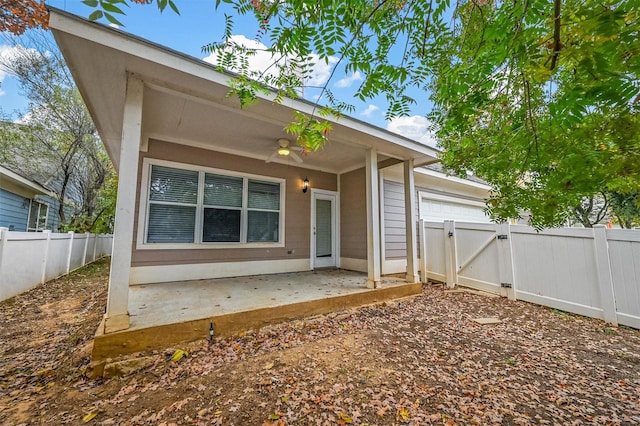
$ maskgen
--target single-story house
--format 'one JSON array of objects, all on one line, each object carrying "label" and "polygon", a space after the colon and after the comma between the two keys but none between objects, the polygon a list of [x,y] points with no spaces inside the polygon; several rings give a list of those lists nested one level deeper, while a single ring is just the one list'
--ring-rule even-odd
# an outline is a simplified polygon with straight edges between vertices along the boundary
[{"label": "single-story house", "polygon": [[[241,109],[238,100],[228,96],[231,76],[216,70],[212,65],[129,34],[52,8],[49,24],[118,173],[119,183],[107,308],[99,334],[112,335],[135,329],[130,311],[130,297],[138,289],[169,284],[171,291],[185,287],[187,281],[341,268],[363,273],[362,287],[374,289],[381,283],[385,234],[383,200],[389,187],[402,195],[400,218],[404,224],[417,224],[419,211],[416,196],[443,201],[450,186],[433,187],[429,171],[420,167],[438,162],[436,149],[353,118],[334,119],[329,144],[314,153],[298,153],[284,130],[296,111],[313,115],[314,104],[297,98],[276,102],[275,94],[260,94],[260,103]],[[403,273],[408,283],[419,283],[416,226],[404,226]],[[167,308],[174,301],[159,296]],[[417,191],[416,178],[424,185]]]},{"label": "single-story house", "polygon": [[57,202],[53,197],[51,191],[35,181],[27,178],[8,168],[0,165],[0,227],[4,227],[12,231],[19,231],[24,232],[28,231],[37,232],[45,230],[57,230],[59,223],[57,212]]}]

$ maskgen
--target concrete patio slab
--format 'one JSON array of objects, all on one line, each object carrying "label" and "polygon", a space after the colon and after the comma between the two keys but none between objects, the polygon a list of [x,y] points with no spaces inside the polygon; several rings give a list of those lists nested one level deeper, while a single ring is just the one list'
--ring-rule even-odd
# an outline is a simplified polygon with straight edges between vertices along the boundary
[{"label": "concrete patio slab", "polygon": [[331,269],[305,272],[165,283],[131,286],[129,298],[130,328],[119,332],[104,334],[102,325],[95,337],[92,361],[97,362],[117,355],[160,348],[209,337],[209,330],[213,323],[215,337],[224,337],[246,330],[259,328],[266,325],[303,317],[337,311],[387,300],[421,294],[422,288],[420,283],[406,283],[403,279],[395,277],[383,277],[379,289],[369,289],[365,287],[367,278],[365,274],[351,271]]}]

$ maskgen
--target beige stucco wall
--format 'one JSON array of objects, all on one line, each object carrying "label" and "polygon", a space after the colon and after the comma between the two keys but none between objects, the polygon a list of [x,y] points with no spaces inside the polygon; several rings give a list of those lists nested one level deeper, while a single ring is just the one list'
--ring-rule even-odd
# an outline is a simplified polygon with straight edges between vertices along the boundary
[{"label": "beige stucco wall", "polygon": [[340,226],[341,232],[340,239],[341,257],[345,258],[360,259],[367,259],[367,227],[366,204],[366,180],[365,167],[351,172],[340,175]]},{"label": "beige stucco wall", "polygon": [[[136,222],[134,226],[134,247],[132,255],[132,267],[145,266],[265,260],[288,259],[299,259],[310,258],[310,211],[311,201],[310,192],[302,193],[301,182],[307,175],[313,188],[337,191],[337,175],[276,163],[266,163],[262,160],[255,159],[156,140],[150,140],[147,153],[141,153],[138,172]],[[136,249],[137,221],[140,204],[140,183],[142,171],[142,162],[144,158],[153,158],[201,166],[286,179],[285,210],[285,247],[262,248],[214,249]]]}]

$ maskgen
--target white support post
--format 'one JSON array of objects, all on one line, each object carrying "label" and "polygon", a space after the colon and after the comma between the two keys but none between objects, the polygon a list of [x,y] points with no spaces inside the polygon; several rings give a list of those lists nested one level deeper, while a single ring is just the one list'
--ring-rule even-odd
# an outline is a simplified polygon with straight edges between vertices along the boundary
[{"label": "white support post", "polygon": [[86,263],[87,252],[88,250],[89,238],[90,234],[87,232],[85,232],[85,244],[83,254],[83,258],[81,266],[82,266],[86,265],[87,261]]},{"label": "white support post", "polygon": [[116,206],[116,212],[110,273],[104,331],[110,333],[129,328],[130,322],[128,308],[130,278],[136,192],[141,135],[144,82],[130,75],[127,82],[118,175],[118,188]]},{"label": "white support post", "polygon": [[48,260],[49,251],[51,238],[51,231],[49,230],[44,230],[42,234],[46,235],[45,249],[43,258],[42,263],[42,271],[40,284],[44,283],[46,280],[46,272]]},{"label": "white support post", "polygon": [[366,151],[366,164],[365,168],[366,178],[366,202],[367,224],[367,269],[368,273],[367,288],[375,288],[379,287],[381,274],[381,258],[380,235],[379,202],[379,186],[377,156],[377,151],[373,148]]},{"label": "white support post", "polygon": [[599,290],[604,321],[612,324],[617,325],[617,314],[611,267],[606,230],[605,225],[595,225],[593,229],[594,237],[595,254],[598,279]]},{"label": "white support post", "polygon": [[458,268],[456,244],[456,239],[455,222],[452,220],[445,220],[444,223],[445,269],[446,284],[447,288],[455,288],[458,281]]},{"label": "white support post", "polygon": [[425,222],[422,218],[419,221],[419,232],[420,254],[420,273],[421,281],[424,285],[428,283],[427,265],[428,256],[426,235]]},{"label": "white support post", "polygon": [[414,163],[412,159],[404,161],[404,189],[405,211],[406,237],[406,251],[407,259],[406,280],[411,283],[415,283],[419,281],[418,272],[416,224],[416,197],[414,175]]},{"label": "white support post", "polygon": [[509,222],[498,224],[496,224],[497,237],[498,259],[499,275],[501,288],[506,292],[506,296],[511,300],[516,300],[516,287],[514,266],[512,250],[512,238],[510,230],[511,226]]},{"label": "white support post", "polygon": [[71,262],[73,249],[74,237],[75,233],[72,231],[68,231],[69,239],[68,252],[67,259],[66,274],[70,273]]}]

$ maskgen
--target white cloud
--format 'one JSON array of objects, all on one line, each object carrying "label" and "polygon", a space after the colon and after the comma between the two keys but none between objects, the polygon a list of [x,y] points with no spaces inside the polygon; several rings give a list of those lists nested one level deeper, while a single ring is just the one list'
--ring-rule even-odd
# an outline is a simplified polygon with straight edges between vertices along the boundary
[{"label": "white cloud", "polygon": [[[271,76],[277,75],[279,69],[275,66],[271,66],[277,61],[283,64],[288,58],[276,57],[266,50],[269,48],[261,42],[247,38],[243,35],[233,35],[230,40],[239,45],[257,51],[254,55],[248,56],[248,60],[249,70],[259,74],[263,74]],[[333,57],[329,57],[328,61],[320,60],[317,54],[312,54],[308,59],[311,71],[305,83],[310,86],[320,86],[326,83],[330,77],[333,66],[337,63],[338,58]],[[217,66],[219,57],[217,53],[214,53],[202,59]]]},{"label": "white cloud", "polygon": [[369,105],[368,105],[366,109],[359,114],[366,117],[370,117],[374,111],[380,110],[378,109],[380,108],[375,105],[371,104]]},{"label": "white cloud", "polygon": [[310,54],[309,62],[313,64],[311,74],[309,78],[306,82],[306,85],[313,86],[321,86],[325,84],[328,80],[331,74],[332,69],[334,65],[338,62],[338,58],[334,57],[329,57],[328,61],[322,60],[315,54]]},{"label": "white cloud", "polygon": [[437,143],[435,135],[428,130],[430,123],[428,119],[422,116],[407,116],[405,117],[396,117],[387,123],[387,130],[417,141],[429,146],[436,147]]},{"label": "white cloud", "polygon": [[350,76],[346,76],[336,82],[335,86],[339,88],[345,88],[349,87],[355,82],[360,81],[363,79],[359,71],[357,71]]}]

